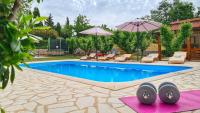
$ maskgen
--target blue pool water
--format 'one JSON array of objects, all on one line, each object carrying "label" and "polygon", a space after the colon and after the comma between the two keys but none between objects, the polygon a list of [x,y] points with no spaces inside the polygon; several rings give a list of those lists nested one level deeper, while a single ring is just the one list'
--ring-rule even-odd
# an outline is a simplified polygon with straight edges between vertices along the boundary
[{"label": "blue pool water", "polygon": [[155,76],[172,72],[180,71],[182,70],[189,69],[192,67],[175,66],[171,66],[151,65],[133,64],[129,64],[109,63],[89,62],[69,61],[63,61],[61,62],[53,62],[35,63],[31,63],[29,64],[30,68],[45,71],[61,74],[65,75],[66,76],[70,76],[80,78],[82,78],[95,81],[106,82],[124,82],[136,80]]}]

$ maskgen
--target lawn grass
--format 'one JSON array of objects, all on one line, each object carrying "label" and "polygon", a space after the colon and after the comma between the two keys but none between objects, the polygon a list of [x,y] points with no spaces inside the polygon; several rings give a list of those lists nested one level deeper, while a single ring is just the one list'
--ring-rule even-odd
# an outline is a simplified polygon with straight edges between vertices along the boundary
[{"label": "lawn grass", "polygon": [[32,62],[37,61],[44,61],[57,60],[62,60],[75,59],[80,59],[81,56],[70,55],[66,55],[64,56],[49,56],[42,58],[43,57],[39,58],[34,58],[30,61],[34,61]]}]

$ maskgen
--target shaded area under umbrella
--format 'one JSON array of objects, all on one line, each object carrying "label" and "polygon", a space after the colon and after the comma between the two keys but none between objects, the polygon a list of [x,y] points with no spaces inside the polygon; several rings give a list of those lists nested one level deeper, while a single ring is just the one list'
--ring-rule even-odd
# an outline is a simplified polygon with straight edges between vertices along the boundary
[{"label": "shaded area under umbrella", "polygon": [[136,19],[136,20],[128,22],[126,22],[120,25],[116,26],[117,29],[123,31],[132,32],[136,32],[137,34],[136,33],[137,37],[137,42],[136,46],[137,52],[137,62],[139,59],[139,55],[138,57],[139,53],[139,43],[138,45],[139,39],[139,32],[149,32],[154,30],[158,30],[161,26],[162,24],[157,22],[145,20],[140,19]]},{"label": "shaded area under umbrella", "polygon": [[[108,36],[112,35],[112,33],[105,30],[99,27],[94,27],[80,32],[82,34],[92,35],[96,36],[95,41],[96,42],[97,35],[98,36]],[[97,51],[97,45],[95,45],[96,53],[96,60],[98,60]]]}]

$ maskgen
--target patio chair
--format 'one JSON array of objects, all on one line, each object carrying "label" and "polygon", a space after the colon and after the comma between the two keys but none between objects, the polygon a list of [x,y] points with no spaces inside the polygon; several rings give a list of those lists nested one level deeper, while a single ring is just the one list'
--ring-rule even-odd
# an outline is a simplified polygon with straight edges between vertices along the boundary
[{"label": "patio chair", "polygon": [[156,52],[156,54],[150,54],[147,56],[142,58],[141,62],[146,63],[152,63],[156,61],[156,59],[157,61],[159,56]]},{"label": "patio chair", "polygon": [[90,53],[89,57],[88,55],[89,59],[95,59],[96,55],[96,53]]},{"label": "patio chair", "polygon": [[88,56],[83,56],[79,59],[82,60],[88,60]]},{"label": "patio chair", "polygon": [[187,56],[187,52],[177,51],[179,52],[175,52],[173,56],[169,58],[169,59],[168,63],[171,64],[184,64]]},{"label": "patio chair", "polygon": [[133,54],[125,54],[119,57],[117,57],[116,56],[115,61],[121,62],[125,62],[125,61],[130,59],[132,55]]},{"label": "patio chair", "polygon": [[94,59],[96,57],[96,53],[90,53],[90,55],[88,56],[84,56],[79,59],[81,60],[85,60]]},{"label": "patio chair", "polygon": [[114,59],[115,55],[116,54],[109,54],[107,55],[102,57],[98,57],[98,60],[104,61],[107,60]]}]

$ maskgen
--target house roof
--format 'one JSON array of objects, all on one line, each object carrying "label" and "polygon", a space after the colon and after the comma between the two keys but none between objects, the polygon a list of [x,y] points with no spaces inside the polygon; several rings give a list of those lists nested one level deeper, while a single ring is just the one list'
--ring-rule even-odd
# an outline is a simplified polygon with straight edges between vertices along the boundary
[{"label": "house roof", "polygon": [[200,18],[193,18],[193,19],[179,20],[171,23],[171,29],[174,30],[179,30],[180,28],[180,24],[185,23],[192,23],[192,25],[193,29],[198,28],[200,28]]}]

